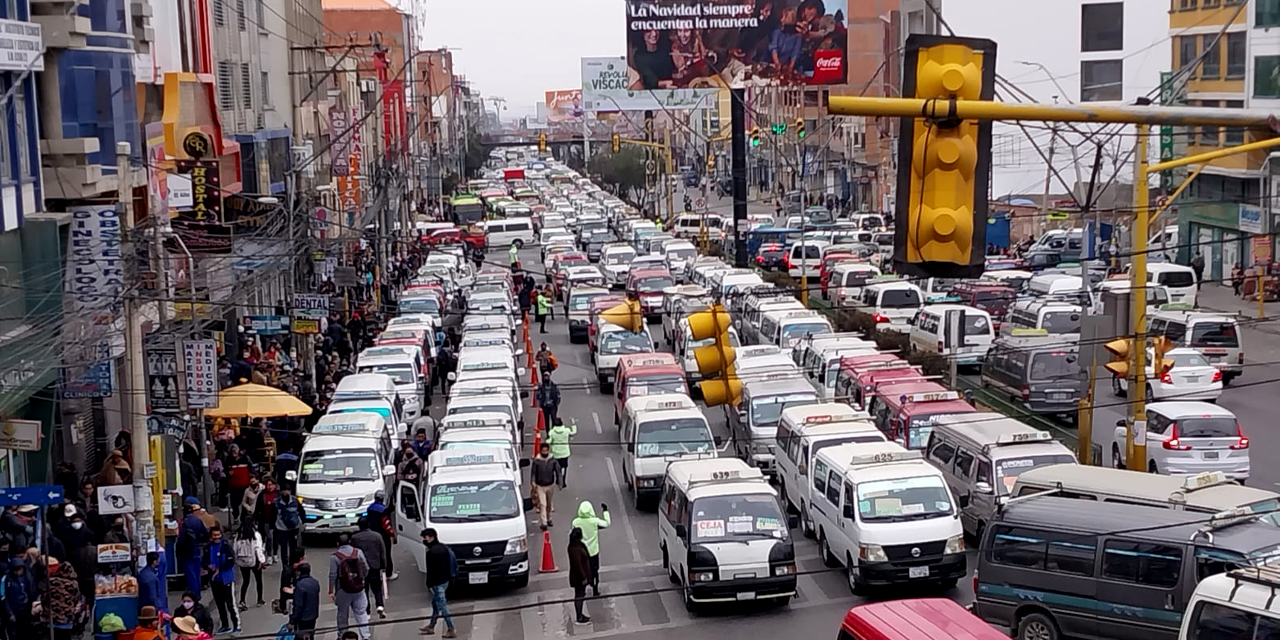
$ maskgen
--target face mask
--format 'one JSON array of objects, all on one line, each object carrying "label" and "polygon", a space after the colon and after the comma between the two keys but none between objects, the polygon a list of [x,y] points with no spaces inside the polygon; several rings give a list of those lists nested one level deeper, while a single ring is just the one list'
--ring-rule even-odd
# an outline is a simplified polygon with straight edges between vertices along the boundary
[{"label": "face mask", "polygon": [[117,531],[123,531],[124,529],[124,524],[122,523],[117,523],[113,525],[113,529]]},{"label": "face mask", "polygon": [[71,523],[72,528],[76,530],[80,530],[83,526],[83,522],[78,521],[76,522]]},{"label": "face mask", "polygon": [[188,601],[184,600],[182,604],[182,608],[188,609],[192,608],[195,604],[191,601]]}]

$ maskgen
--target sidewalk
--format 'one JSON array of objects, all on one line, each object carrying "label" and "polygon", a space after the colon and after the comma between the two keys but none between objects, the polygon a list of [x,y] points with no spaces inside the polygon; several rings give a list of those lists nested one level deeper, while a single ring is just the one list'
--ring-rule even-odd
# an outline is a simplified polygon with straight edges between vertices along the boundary
[{"label": "sidewalk", "polygon": [[1249,323],[1248,329],[1280,337],[1280,322],[1272,322],[1268,320],[1280,314],[1280,302],[1264,302],[1264,314],[1267,319],[1258,323],[1258,304],[1256,300],[1245,300],[1235,296],[1230,286],[1215,284],[1205,284],[1198,293],[1199,308],[1238,316],[1256,321]]}]

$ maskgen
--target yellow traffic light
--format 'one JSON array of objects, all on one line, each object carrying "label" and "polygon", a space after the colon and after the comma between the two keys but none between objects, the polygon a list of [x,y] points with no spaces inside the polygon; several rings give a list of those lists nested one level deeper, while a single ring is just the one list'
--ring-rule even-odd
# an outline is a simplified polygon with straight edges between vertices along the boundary
[{"label": "yellow traffic light", "polygon": [[795,126],[797,131],[798,138],[804,138],[806,134],[805,121],[803,117],[797,117],[795,122]]},{"label": "yellow traffic light", "polygon": [[715,168],[715,158],[714,154],[709,153],[707,156],[706,166],[708,174],[709,173],[713,172]]},{"label": "yellow traffic light", "polygon": [[[894,258],[896,271],[910,275],[940,277],[976,277],[983,272],[992,127],[990,121],[947,119],[903,118],[899,147],[898,210]],[[914,34],[908,37],[902,95],[943,101],[993,100],[996,45],[990,40]]]},{"label": "yellow traffic light", "polygon": [[644,329],[645,321],[640,300],[627,300],[600,313],[599,317],[606,322],[620,326],[633,333],[639,333]]},{"label": "yellow traffic light", "polygon": [[1127,338],[1120,338],[1107,343],[1103,346],[1112,356],[1112,361],[1103,366],[1118,377],[1127,377],[1129,372],[1129,364],[1132,347],[1132,340]]},{"label": "yellow traffic light", "polygon": [[1165,357],[1166,352],[1175,348],[1172,342],[1166,336],[1157,336],[1152,339],[1153,356],[1152,365],[1154,377],[1159,378],[1166,374],[1174,366],[1174,361]]},{"label": "yellow traffic light", "polygon": [[705,403],[709,406],[725,404],[737,404],[741,394],[742,384],[737,378],[733,366],[736,356],[730,338],[730,316],[721,305],[714,305],[711,309],[688,316],[691,338],[695,340],[715,339],[715,343],[695,349],[694,355],[698,368],[704,379],[699,385]]},{"label": "yellow traffic light", "polygon": [[753,127],[750,133],[750,144],[753,148],[759,146],[760,142],[760,131],[759,127]]},{"label": "yellow traffic light", "polygon": [[611,147],[613,153],[618,153],[620,150],[620,134],[614,133],[611,137]]},{"label": "yellow traffic light", "polygon": [[547,148],[547,138],[546,133],[539,133],[538,142],[539,152],[546,152]]}]

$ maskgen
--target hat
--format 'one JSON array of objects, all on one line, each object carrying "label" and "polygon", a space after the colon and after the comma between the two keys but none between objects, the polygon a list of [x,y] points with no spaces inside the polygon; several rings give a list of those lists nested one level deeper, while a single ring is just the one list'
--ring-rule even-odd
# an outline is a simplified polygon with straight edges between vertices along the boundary
[{"label": "hat", "polygon": [[145,621],[150,621],[158,619],[158,614],[157,610],[154,606],[148,605],[142,607],[137,617],[140,622]]},{"label": "hat", "polygon": [[39,509],[36,505],[30,504],[25,505],[17,507],[17,513],[22,514],[30,514],[35,512]]},{"label": "hat", "polygon": [[198,623],[194,617],[188,616],[181,616],[173,619],[171,623],[180,633],[189,634],[200,634],[201,630]]},{"label": "hat", "polygon": [[194,505],[199,505],[200,502],[198,498],[194,496],[189,496],[184,499],[184,504],[189,506]]},{"label": "hat", "polygon": [[73,504],[66,504],[63,511],[64,517],[68,518],[73,517],[77,512],[77,507]]}]

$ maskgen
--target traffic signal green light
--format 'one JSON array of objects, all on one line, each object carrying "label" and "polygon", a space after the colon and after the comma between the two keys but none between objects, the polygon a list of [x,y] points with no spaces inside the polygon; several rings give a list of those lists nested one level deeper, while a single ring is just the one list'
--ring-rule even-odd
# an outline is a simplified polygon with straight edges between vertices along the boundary
[{"label": "traffic signal green light", "polygon": [[783,135],[786,133],[787,125],[784,123],[779,123],[771,125],[771,132],[776,135]]},{"label": "traffic signal green light", "polygon": [[753,147],[758,147],[760,143],[760,131],[759,127],[753,127],[750,133],[750,145]]},{"label": "traffic signal green light", "polygon": [[798,138],[804,138],[806,134],[805,121],[803,117],[798,117],[795,122]]}]

